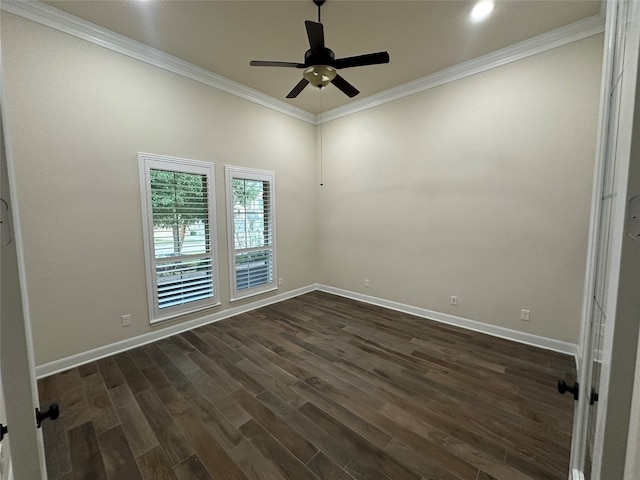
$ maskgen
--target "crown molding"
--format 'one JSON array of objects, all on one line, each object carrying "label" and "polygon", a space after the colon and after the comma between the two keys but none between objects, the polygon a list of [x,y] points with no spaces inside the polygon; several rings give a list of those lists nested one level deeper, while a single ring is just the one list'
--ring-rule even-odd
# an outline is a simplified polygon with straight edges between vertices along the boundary
[{"label": "crown molding", "polygon": [[510,46],[384,91],[317,115],[310,113],[270,96],[156,49],[135,41],[37,1],[0,0],[0,10],[19,16],[111,50],[223,91],[306,122],[317,125],[371,108],[451,82],[520,60],[604,32],[604,15],[601,13]]},{"label": "crown molding", "polygon": [[312,124],[316,123],[315,115],[276,99],[263,93],[171,55],[128,38],[67,13],[37,1],[24,1],[0,0],[0,10],[4,11],[65,33],[78,38],[193,80],[247,100]]},{"label": "crown molding", "polygon": [[451,82],[465,78],[498,67],[574,42],[599,34],[604,32],[605,21],[603,14],[598,14],[518,43],[434,73],[404,84],[350,103],[344,106],[333,109],[316,116],[316,124],[330,121],[371,108]]}]

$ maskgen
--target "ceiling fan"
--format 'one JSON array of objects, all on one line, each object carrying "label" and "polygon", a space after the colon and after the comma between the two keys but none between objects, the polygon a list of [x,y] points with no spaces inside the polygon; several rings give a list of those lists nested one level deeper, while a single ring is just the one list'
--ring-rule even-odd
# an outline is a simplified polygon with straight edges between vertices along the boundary
[{"label": "ceiling fan", "polygon": [[348,96],[353,97],[360,93],[357,89],[336,72],[340,69],[370,65],[389,63],[390,58],[388,52],[378,52],[343,58],[336,59],[333,51],[325,46],[323,26],[321,22],[320,10],[326,0],[313,0],[318,9],[318,22],[305,21],[306,30],[310,45],[310,49],[305,52],[304,63],[254,60],[250,62],[250,66],[286,67],[304,69],[303,77],[300,81],[289,93],[285,98],[296,98],[309,83],[321,89],[331,83]]}]

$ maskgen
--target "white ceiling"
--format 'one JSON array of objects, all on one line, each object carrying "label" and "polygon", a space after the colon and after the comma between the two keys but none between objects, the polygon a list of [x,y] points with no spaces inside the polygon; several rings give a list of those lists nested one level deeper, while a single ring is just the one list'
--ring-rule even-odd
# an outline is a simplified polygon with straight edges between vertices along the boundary
[{"label": "white ceiling", "polygon": [[601,0],[496,0],[494,12],[482,23],[472,23],[469,14],[475,2],[462,0],[418,1],[394,0],[380,1],[358,0],[328,0],[322,8],[326,44],[339,58],[384,50],[390,52],[390,64],[340,70],[341,75],[362,92],[352,100],[330,85],[321,95],[309,86],[294,100],[285,99],[286,95],[301,78],[302,70],[290,68],[249,67],[250,59],[303,62],[308,45],[304,24],[305,19],[317,21],[317,9],[311,0],[235,0],[231,1],[213,0],[78,0],[68,1],[53,0],[45,3],[132,39],[163,51],[312,113],[329,110],[402,84],[599,13]]}]

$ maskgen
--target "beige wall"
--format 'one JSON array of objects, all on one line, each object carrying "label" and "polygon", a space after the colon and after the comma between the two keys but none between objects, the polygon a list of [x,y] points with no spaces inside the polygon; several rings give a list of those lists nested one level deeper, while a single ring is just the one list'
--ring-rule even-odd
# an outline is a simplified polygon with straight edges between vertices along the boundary
[{"label": "beige wall", "polygon": [[[220,278],[222,306],[211,311],[216,312],[228,307],[229,290],[224,203],[224,164],[230,164],[276,171],[277,200],[278,274],[285,282],[279,293],[317,282],[315,226],[316,199],[307,193],[316,189],[316,166],[313,151],[315,127],[298,120],[67,35],[5,13],[2,17],[3,78],[6,100],[9,145],[15,165],[17,198],[24,241],[27,285],[37,364],[41,364],[151,331],[148,319],[137,153],[146,152],[215,162],[219,228]],[[121,328],[121,315],[132,314],[134,326]]]},{"label": "beige wall", "polygon": [[[603,36],[597,36],[325,124],[323,135],[324,187],[319,191],[321,283],[482,322],[568,342],[578,343],[595,147]],[[520,309],[531,310],[531,322],[520,321]],[[450,296],[458,296],[458,307],[449,305]],[[363,278],[370,279],[370,288],[363,287]]]},{"label": "beige wall", "polygon": [[[213,312],[230,307],[225,228],[223,166],[229,164],[275,170],[277,187],[278,274],[286,280],[281,292],[318,282],[415,306],[569,342],[578,341],[599,88],[602,36],[594,37],[325,124],[322,131],[324,187],[318,187],[314,126],[31,22],[4,13],[2,21],[3,80],[6,93],[9,145],[14,158],[37,364],[41,364],[149,332],[142,237],[137,155],[139,151],[211,161],[216,164],[222,306]],[[122,329],[119,317],[131,313],[134,326]],[[521,307],[532,310],[529,324],[519,321]],[[458,307],[448,305],[451,294],[459,297]],[[371,288],[363,288],[363,278],[370,278]]]}]

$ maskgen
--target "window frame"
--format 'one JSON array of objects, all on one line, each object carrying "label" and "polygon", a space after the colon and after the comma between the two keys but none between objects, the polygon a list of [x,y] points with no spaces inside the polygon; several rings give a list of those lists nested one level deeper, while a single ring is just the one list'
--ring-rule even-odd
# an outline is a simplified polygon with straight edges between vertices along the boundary
[{"label": "window frame", "polygon": [[[278,290],[276,235],[276,191],[275,172],[271,171],[225,165],[225,172],[227,225],[230,290],[230,301],[232,302],[265,293]],[[252,287],[238,291],[235,255],[243,249],[235,249],[234,205],[233,194],[233,179],[260,181],[270,183],[269,199],[271,232],[271,245],[263,249],[271,251],[271,268],[272,276],[271,281],[263,285]]]},{"label": "window frame", "polygon": [[[163,322],[220,305],[219,295],[218,254],[215,175],[215,165],[209,162],[145,153],[138,153],[142,216],[145,259],[145,267],[150,325]],[[203,175],[207,180],[207,201],[209,225],[209,251],[201,256],[211,258],[211,275],[212,297],[163,308],[159,307],[157,278],[154,236],[152,195],[150,179],[152,169],[181,173]]]}]

